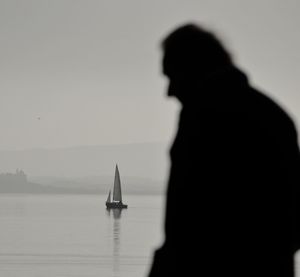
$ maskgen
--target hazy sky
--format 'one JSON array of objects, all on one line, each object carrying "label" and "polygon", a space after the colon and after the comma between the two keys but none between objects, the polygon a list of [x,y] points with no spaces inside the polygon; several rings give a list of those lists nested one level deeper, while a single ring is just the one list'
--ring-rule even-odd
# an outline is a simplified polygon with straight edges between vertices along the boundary
[{"label": "hazy sky", "polygon": [[25,0],[0,0],[0,126],[1,130],[0,149],[48,148],[69,146],[156,141],[168,141],[174,131],[178,107],[175,102],[164,98],[166,82],[160,74],[160,60],[159,41],[169,31],[179,24],[189,21],[197,21],[206,25],[219,33],[234,55],[237,62],[248,73],[253,83],[281,102],[300,123],[300,89],[299,81],[300,57],[299,18],[300,0],[193,0],[153,0],[149,1],[135,0],[118,1],[114,0]]}]

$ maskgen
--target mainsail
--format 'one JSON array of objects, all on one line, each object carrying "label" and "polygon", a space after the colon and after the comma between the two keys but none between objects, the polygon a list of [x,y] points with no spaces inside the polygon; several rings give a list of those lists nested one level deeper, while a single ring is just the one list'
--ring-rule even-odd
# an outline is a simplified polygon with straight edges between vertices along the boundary
[{"label": "mainsail", "polygon": [[118,166],[116,164],[115,175],[114,185],[113,194],[113,201],[115,201],[122,202],[121,187],[120,175],[119,174]]}]

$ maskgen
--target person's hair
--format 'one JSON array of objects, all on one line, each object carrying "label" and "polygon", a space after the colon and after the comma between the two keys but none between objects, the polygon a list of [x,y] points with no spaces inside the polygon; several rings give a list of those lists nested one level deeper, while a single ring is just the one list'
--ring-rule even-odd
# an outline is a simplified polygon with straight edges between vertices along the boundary
[{"label": "person's hair", "polygon": [[212,33],[194,24],[187,24],[176,29],[167,36],[162,42],[162,48],[164,52],[164,66],[173,71],[179,69],[179,70],[189,74],[196,71],[204,71],[233,64],[231,56],[216,36]]}]

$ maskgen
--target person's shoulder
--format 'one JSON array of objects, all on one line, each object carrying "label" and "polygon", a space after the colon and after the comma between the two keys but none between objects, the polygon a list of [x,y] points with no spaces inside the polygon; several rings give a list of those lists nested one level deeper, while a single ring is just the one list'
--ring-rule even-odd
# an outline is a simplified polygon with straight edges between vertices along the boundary
[{"label": "person's shoulder", "polygon": [[278,127],[283,127],[292,129],[296,130],[294,122],[292,118],[285,108],[275,100],[270,97],[266,94],[250,86],[249,91],[250,99],[248,108],[254,111],[255,115],[258,119],[262,121],[267,121],[270,125],[274,124]]}]

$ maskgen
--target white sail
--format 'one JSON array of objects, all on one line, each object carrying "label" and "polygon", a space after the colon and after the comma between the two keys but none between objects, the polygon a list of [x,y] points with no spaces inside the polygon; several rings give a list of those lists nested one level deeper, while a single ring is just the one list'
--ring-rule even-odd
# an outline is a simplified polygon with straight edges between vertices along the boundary
[{"label": "white sail", "polygon": [[118,167],[116,164],[115,175],[114,185],[113,194],[113,201],[115,201],[122,202],[121,185],[120,177]]},{"label": "white sail", "polygon": [[109,191],[109,194],[106,202],[109,203],[111,203],[111,191]]}]

